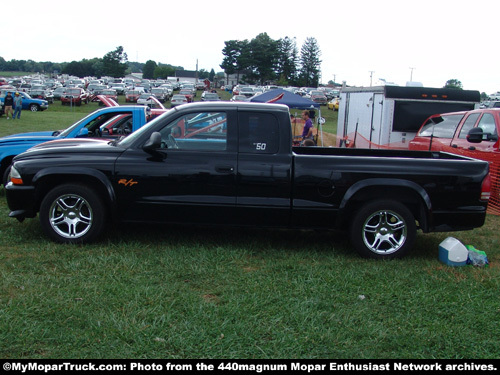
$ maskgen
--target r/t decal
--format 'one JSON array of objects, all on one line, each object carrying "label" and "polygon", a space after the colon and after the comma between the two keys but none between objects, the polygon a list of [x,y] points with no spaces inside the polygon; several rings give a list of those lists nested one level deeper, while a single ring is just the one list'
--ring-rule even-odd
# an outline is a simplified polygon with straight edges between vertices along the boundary
[{"label": "r/t decal", "polygon": [[133,180],[134,179],[128,179],[130,180],[124,179],[120,179],[118,182],[118,184],[122,184],[127,187],[132,186],[136,184],[138,184],[138,182]]}]

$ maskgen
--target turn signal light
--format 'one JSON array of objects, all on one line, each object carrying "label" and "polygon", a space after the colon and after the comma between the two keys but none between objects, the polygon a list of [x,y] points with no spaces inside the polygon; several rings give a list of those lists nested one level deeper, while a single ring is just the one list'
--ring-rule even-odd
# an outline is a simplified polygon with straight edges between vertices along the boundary
[{"label": "turn signal light", "polygon": [[14,166],[12,166],[10,172],[10,181],[15,185],[23,185],[23,181],[21,176],[20,174]]},{"label": "turn signal light", "polygon": [[491,195],[491,178],[489,172],[488,174],[484,179],[482,183],[480,200],[487,201],[490,199]]}]

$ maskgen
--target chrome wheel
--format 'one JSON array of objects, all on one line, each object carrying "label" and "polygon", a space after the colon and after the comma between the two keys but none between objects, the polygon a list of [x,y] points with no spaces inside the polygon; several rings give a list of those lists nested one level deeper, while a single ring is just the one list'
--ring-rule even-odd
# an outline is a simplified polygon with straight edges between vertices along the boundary
[{"label": "chrome wheel", "polygon": [[91,229],[93,218],[93,212],[88,202],[80,196],[72,194],[65,194],[56,199],[50,207],[49,218],[50,224],[55,232],[63,238],[72,239],[72,238],[76,239],[86,234]]},{"label": "chrome wheel", "polygon": [[386,210],[382,210],[372,214],[365,222],[363,226],[363,240],[366,246],[374,253],[387,255],[398,251],[405,243],[407,236],[407,227],[403,218],[393,211]]},{"label": "chrome wheel", "polygon": [[55,187],[43,198],[40,208],[40,221],[43,229],[48,236],[56,242],[65,243],[87,243],[93,241],[103,232],[107,218],[107,209],[97,191],[93,187],[69,183]]},{"label": "chrome wheel", "polygon": [[385,259],[398,258],[403,256],[412,248],[416,235],[416,227],[415,218],[407,206],[397,201],[391,200],[377,200],[367,203],[354,214],[351,223],[350,233],[351,241],[358,253],[365,257],[379,259]]}]

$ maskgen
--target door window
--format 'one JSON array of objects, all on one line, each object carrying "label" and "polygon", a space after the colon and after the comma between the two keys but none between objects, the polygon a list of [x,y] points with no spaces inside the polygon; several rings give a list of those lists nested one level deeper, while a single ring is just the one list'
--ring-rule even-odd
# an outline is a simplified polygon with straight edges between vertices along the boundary
[{"label": "door window", "polygon": [[479,113],[475,113],[468,116],[464,123],[464,124],[461,129],[459,136],[460,139],[466,139],[466,137],[468,133],[474,126],[480,114]]},{"label": "door window", "polygon": [[487,134],[491,134],[491,135],[496,137],[497,135],[495,120],[493,115],[489,113],[485,113],[481,118],[478,125],[478,128],[482,128],[484,133]]},{"label": "door window", "polygon": [[227,115],[223,112],[196,112],[184,115],[171,122],[161,130],[162,148],[199,151],[223,151],[227,149]]}]

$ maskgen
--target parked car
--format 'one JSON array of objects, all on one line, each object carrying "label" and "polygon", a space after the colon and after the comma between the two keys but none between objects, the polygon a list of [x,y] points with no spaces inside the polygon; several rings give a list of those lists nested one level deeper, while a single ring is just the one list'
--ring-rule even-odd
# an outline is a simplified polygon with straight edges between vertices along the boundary
[{"label": "parked car", "polygon": [[73,104],[74,105],[81,106],[82,103],[89,104],[87,103],[91,100],[87,92],[82,88],[76,87],[72,87],[74,88],[69,88],[65,91],[64,95],[61,96],[61,101],[62,105],[69,105]]},{"label": "parked car", "polygon": [[58,88],[54,89],[52,93],[54,100],[60,100],[61,98],[65,93],[68,88],[64,87],[56,87]]},{"label": "parked car", "polygon": [[113,89],[105,89],[100,92],[100,95],[103,95],[116,101],[117,101],[117,92]]},{"label": "parked car", "polygon": [[321,91],[311,91],[310,94],[310,99],[313,101],[322,105],[326,105],[327,103],[327,98],[323,92]]},{"label": "parked car", "polygon": [[182,85],[181,89],[184,90],[188,90],[188,89],[192,91],[193,97],[196,97],[197,93],[197,88],[196,90],[195,84],[190,83],[186,83]]},{"label": "parked car", "polygon": [[151,105],[154,103],[151,99],[152,96],[155,96],[150,93],[142,93],[137,100],[137,104],[140,105]]},{"label": "parked car", "polygon": [[432,115],[426,120],[414,138],[409,143],[409,150],[439,152],[446,152],[489,162],[492,188],[490,201],[488,209],[493,213],[500,214],[500,143],[499,139],[500,131],[500,108],[486,108],[467,111],[454,112]]},{"label": "parked car", "polygon": [[126,90],[126,85],[123,83],[113,83],[110,87],[110,88],[115,90],[116,91],[118,95],[124,95]]},{"label": "parked car", "polygon": [[20,85],[19,86],[17,91],[22,92],[24,92],[29,93],[31,89],[31,84],[29,83],[23,83]]},{"label": "parked car", "polygon": [[141,91],[133,90],[129,90],[131,91],[126,91],[125,96],[125,101],[131,103],[136,103],[137,101],[137,100],[141,94]]},{"label": "parked car", "polygon": [[243,87],[239,90],[239,94],[237,95],[243,95],[249,98],[253,96],[254,96],[255,92],[254,92],[253,88],[249,87]]},{"label": "parked car", "polygon": [[230,100],[230,101],[237,102],[243,102],[250,101],[250,99],[244,95],[233,95],[233,96]]},{"label": "parked car", "polygon": [[330,110],[338,111],[339,109],[339,98],[334,98],[328,102],[327,107]]},{"label": "parked car", "polygon": [[[293,138],[288,107],[283,104],[227,103],[191,103],[168,112],[131,135],[116,142],[88,139],[62,139],[36,146],[14,158],[5,190],[10,217],[21,221],[38,216],[43,232],[53,241],[69,244],[85,244],[96,240],[113,224],[132,223],[183,224],[190,227],[204,225],[239,226],[318,230],[332,230],[350,239],[352,247],[362,256],[377,259],[389,259],[404,257],[414,246],[418,230],[430,232],[470,230],[484,225],[490,189],[489,166],[486,162],[446,153],[431,153],[389,150],[366,150],[339,148],[292,147]],[[34,229],[32,224],[25,231]]]},{"label": "parked car", "polygon": [[30,96],[35,99],[42,99],[47,100],[48,103],[51,104],[54,102],[54,97],[51,91],[49,90],[38,89],[36,90],[31,90]]},{"label": "parked car", "polygon": [[184,95],[189,103],[194,101],[194,96],[192,90],[188,88],[189,89],[181,89],[179,92],[179,94]]},{"label": "parked car", "polygon": [[[24,92],[18,92],[22,97],[22,110],[29,110],[33,112],[42,111],[46,110],[49,104],[47,100],[39,99],[34,99],[28,94]],[[6,93],[9,92],[14,93],[18,91],[8,89],[8,90],[1,89],[0,99],[3,103]]]},{"label": "parked car", "polygon": [[221,98],[219,97],[217,93],[212,93],[204,91],[201,96],[201,101],[221,101]]},{"label": "parked car", "polygon": [[155,87],[150,90],[150,91],[161,103],[165,103],[168,99],[168,97],[167,93],[164,89],[157,87]]},{"label": "parked car", "polygon": [[177,94],[173,95],[170,102],[172,103],[170,105],[172,109],[175,106],[183,104],[188,103],[188,100],[185,95],[181,94]]},{"label": "parked car", "polygon": [[479,159],[484,159],[485,152],[498,156],[499,147],[500,121],[500,109],[494,108],[488,109],[478,109],[470,111],[463,111],[432,115],[426,120],[414,138],[409,144],[409,150],[440,151],[460,154]]}]

